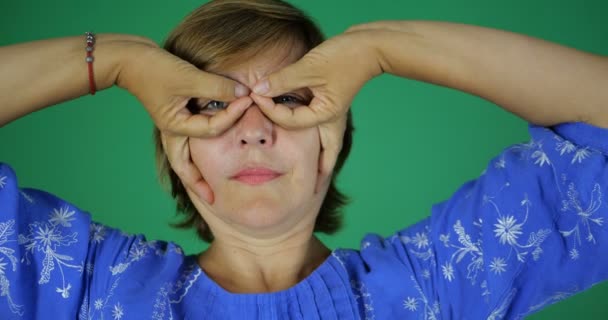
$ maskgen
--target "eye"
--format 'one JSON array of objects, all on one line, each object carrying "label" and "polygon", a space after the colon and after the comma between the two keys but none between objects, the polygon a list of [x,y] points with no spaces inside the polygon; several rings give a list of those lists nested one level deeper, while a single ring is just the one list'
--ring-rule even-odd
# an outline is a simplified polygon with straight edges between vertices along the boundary
[{"label": "eye", "polygon": [[192,114],[207,113],[213,113],[216,111],[224,109],[228,106],[227,102],[218,101],[216,100],[212,100],[203,105],[198,104],[198,99],[191,99],[188,103],[186,107]]},{"label": "eye", "polygon": [[203,108],[203,110],[214,110],[212,111],[224,109],[229,105],[227,104],[229,103],[220,101],[214,100],[212,100],[206,104]]},{"label": "eye", "polygon": [[308,105],[309,101],[306,101],[306,100],[296,96],[290,95],[281,95],[283,96],[274,97],[273,100],[276,104],[282,104],[288,106],[296,107],[299,106]]}]

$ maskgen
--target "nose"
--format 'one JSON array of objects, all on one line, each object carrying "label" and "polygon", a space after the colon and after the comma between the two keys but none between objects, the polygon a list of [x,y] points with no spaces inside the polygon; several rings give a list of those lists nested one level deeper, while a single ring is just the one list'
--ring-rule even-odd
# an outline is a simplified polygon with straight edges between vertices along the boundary
[{"label": "nose", "polygon": [[260,147],[271,147],[275,141],[275,135],[273,123],[264,115],[257,105],[251,105],[244,113],[237,123],[236,142],[242,147],[251,147],[255,146]]}]

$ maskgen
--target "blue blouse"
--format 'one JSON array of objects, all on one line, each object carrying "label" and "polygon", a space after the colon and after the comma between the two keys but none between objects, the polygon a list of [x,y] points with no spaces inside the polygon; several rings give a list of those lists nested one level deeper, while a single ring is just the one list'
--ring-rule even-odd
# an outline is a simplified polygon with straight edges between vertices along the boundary
[{"label": "blue blouse", "polygon": [[196,256],[184,254],[179,246],[170,242],[148,241],[141,235],[129,235],[94,222],[88,213],[44,191],[18,187],[16,176],[10,166],[0,164],[0,319],[367,319],[519,319],[608,278],[608,232],[605,219],[608,213],[605,191],[608,187],[608,130],[581,123],[567,123],[550,128],[529,125],[531,141],[510,146],[493,159],[479,178],[465,183],[446,201],[434,205],[429,217],[386,238],[373,234],[365,235],[359,250],[337,249],[309,276],[291,288],[274,293],[234,294],[222,289],[198,266]]}]

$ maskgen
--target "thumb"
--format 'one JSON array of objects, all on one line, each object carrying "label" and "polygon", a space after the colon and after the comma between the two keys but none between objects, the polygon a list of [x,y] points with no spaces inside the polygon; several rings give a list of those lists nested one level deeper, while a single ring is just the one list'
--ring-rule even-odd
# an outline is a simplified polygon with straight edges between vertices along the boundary
[{"label": "thumb", "polygon": [[295,90],[308,87],[312,87],[318,85],[314,81],[314,68],[309,61],[303,58],[298,61],[281,69],[271,74],[265,78],[257,82],[252,91],[259,95],[269,97],[274,97]]}]

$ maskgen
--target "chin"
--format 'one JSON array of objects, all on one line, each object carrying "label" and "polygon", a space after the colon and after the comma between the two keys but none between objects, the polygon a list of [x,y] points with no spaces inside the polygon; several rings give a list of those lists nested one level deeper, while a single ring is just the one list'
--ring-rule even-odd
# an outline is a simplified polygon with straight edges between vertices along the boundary
[{"label": "chin", "polygon": [[238,208],[233,208],[233,210],[230,214],[230,218],[231,222],[237,224],[242,227],[263,231],[265,229],[272,229],[272,228],[283,224],[293,213],[283,206],[274,205],[270,205],[267,203],[261,204],[259,203],[254,205],[246,204]]}]

